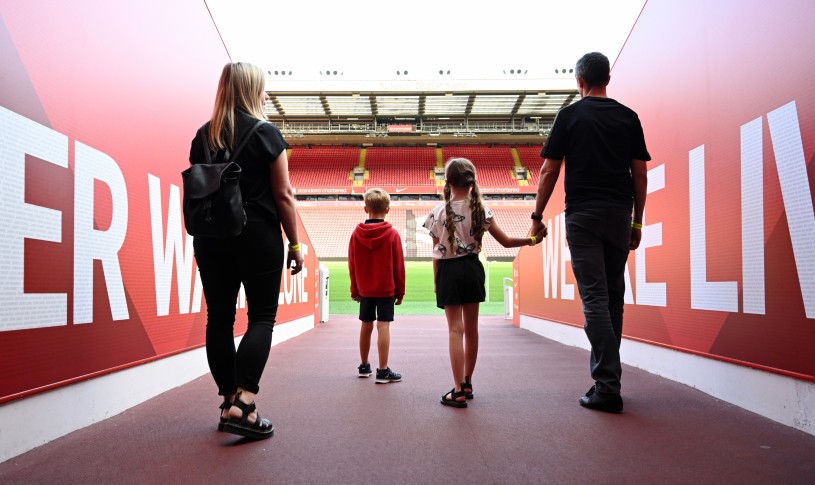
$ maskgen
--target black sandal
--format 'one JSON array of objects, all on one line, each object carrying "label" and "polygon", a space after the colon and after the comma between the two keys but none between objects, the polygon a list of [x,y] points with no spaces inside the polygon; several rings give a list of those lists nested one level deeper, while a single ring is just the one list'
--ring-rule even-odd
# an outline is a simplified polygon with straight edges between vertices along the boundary
[{"label": "black sandal", "polygon": [[461,388],[463,389],[461,390],[465,392],[465,399],[472,399],[474,398],[472,385],[470,382],[470,378],[469,376],[465,376],[465,382],[461,383]]},{"label": "black sandal", "polygon": [[[455,399],[466,396],[464,391],[455,392],[454,388],[450,391],[442,395],[440,400],[441,404],[453,407],[460,408],[466,408],[467,406],[466,401],[458,401]],[[451,398],[447,399],[447,394],[450,394]]]},{"label": "black sandal", "polygon": [[234,418],[229,418],[224,424],[223,431],[242,436],[254,440],[258,440],[270,438],[274,433],[274,426],[270,420],[262,418],[258,412],[255,422],[251,423],[248,420],[251,413],[256,411],[255,401],[249,404],[244,403],[238,399],[239,393],[231,405],[238,407],[242,412],[242,417],[238,419]]},{"label": "black sandal", "polygon": [[219,418],[218,431],[223,431],[224,425],[228,418],[224,418],[224,412],[228,410],[232,405],[232,401],[224,400],[219,407],[221,411]]}]

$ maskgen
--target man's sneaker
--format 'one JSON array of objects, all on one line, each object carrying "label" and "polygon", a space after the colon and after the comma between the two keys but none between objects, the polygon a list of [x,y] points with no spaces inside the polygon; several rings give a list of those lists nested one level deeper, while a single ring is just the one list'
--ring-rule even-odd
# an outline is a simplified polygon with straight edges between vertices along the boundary
[{"label": "man's sneaker", "polygon": [[392,371],[389,367],[384,369],[376,369],[376,384],[384,384],[392,382],[397,382],[401,380],[401,375]]},{"label": "man's sneaker", "polygon": [[358,367],[358,377],[362,378],[366,378],[371,376],[372,375],[372,371],[370,363],[366,364],[360,364]]}]

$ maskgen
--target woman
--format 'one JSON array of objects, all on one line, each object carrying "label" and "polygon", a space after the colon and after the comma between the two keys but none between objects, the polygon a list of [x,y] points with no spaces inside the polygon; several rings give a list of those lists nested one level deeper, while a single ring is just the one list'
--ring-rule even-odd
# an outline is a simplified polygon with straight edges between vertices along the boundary
[{"label": "woman", "polygon": [[[223,399],[219,426],[220,430],[254,439],[270,438],[275,430],[270,420],[262,418],[256,410],[254,401],[259,389],[259,382],[269,354],[276,315],[283,268],[283,243],[281,224],[289,242],[286,264],[295,275],[302,269],[303,259],[298,240],[295,203],[288,175],[287,144],[278,129],[270,123],[264,123],[251,136],[236,160],[242,169],[240,185],[248,221],[241,234],[228,238],[195,237],[194,242],[195,257],[199,269],[207,306],[206,350],[210,370]],[[264,73],[259,67],[246,63],[228,63],[223,69],[219,83],[212,118],[200,131],[207,136],[193,139],[190,155],[191,164],[205,163],[205,148],[211,151],[213,163],[222,163],[227,150],[231,151],[259,120],[265,120],[264,106],[267,99]],[[248,328],[236,352],[234,342],[234,325],[237,299],[241,283],[244,287],[248,308]]]}]

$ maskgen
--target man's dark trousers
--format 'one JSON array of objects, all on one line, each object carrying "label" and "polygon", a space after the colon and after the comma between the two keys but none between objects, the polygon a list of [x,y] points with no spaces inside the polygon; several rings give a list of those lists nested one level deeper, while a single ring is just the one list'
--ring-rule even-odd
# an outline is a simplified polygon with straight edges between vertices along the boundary
[{"label": "man's dark trousers", "polygon": [[590,208],[567,212],[565,221],[566,235],[571,255],[571,261],[582,302],[585,319],[584,328],[591,345],[590,366],[591,375],[595,382],[597,392],[603,394],[620,394],[621,365],[619,351],[622,329],[625,286],[624,273],[629,252],[631,225],[631,210],[614,208]]}]

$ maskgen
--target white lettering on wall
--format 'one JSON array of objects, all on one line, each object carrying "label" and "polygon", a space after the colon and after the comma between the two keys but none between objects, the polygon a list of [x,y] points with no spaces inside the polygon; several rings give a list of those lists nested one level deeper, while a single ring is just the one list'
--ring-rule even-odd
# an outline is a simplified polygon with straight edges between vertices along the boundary
[{"label": "white lettering on wall", "polygon": [[[74,222],[74,273],[73,324],[91,323],[93,319],[94,294],[93,281],[93,260],[101,260],[113,320],[127,320],[129,316],[118,254],[124,242],[127,230],[128,214],[128,200],[124,176],[116,163],[111,157],[80,142],[75,142]],[[111,221],[108,230],[101,231],[94,228],[94,180],[104,182],[111,191],[112,199]]]},{"label": "white lettering on wall", "polygon": [[[175,261],[179,314],[190,313],[190,300],[193,277],[193,238],[182,229],[180,191],[178,186],[170,184],[167,218],[166,237],[162,222],[163,216],[160,179],[148,173],[154,277],[155,283],[157,316],[168,316],[172,283],[173,265]],[[200,311],[200,301],[202,293],[197,272],[195,286],[196,292],[195,307]]]},{"label": "white lettering on wall", "polygon": [[796,106],[793,101],[767,114],[772,142],[789,229],[800,287],[807,318],[815,319],[815,218],[808,176]]},{"label": "white lettering on wall", "polygon": [[[800,288],[807,318],[815,318],[815,218],[800,129],[795,102],[791,102],[767,114],[773,148],[790,235]],[[743,313],[765,315],[765,241],[762,118],[757,118],[741,126],[741,212]],[[704,177],[704,144],[689,152],[691,259],[691,308],[732,312],[738,311],[737,282],[708,282],[706,276],[705,186]]]},{"label": "white lettering on wall", "polygon": [[[636,303],[642,305],[666,307],[666,282],[647,282],[646,277],[646,248],[662,246],[663,240],[662,222],[646,225],[645,211],[643,217],[642,237],[639,249],[635,251],[636,271],[636,286],[637,294]],[[665,165],[663,164],[648,171],[648,184],[647,193],[649,194],[665,188]]]},{"label": "white lettering on wall", "polygon": [[[299,274],[291,275],[289,271],[285,266],[285,261],[286,255],[284,252],[284,263],[282,283],[282,287],[278,301],[279,305],[308,302],[308,292],[304,284],[308,274],[307,268],[304,266]],[[300,243],[301,247],[301,252],[304,257],[309,254],[309,249],[308,245],[304,243]]]},{"label": "white lettering on wall", "polygon": [[629,267],[626,263],[624,271],[624,282],[625,286],[624,299],[625,304],[635,304],[634,298]]},{"label": "white lettering on wall", "polygon": [[246,294],[244,285],[241,283],[239,290],[236,306],[238,308],[246,308]]},{"label": "white lettering on wall", "polygon": [[[189,313],[199,313],[201,310],[203,298],[203,288],[201,280],[199,271],[195,271],[194,276],[194,283],[192,305]],[[241,290],[244,288],[241,286]],[[245,302],[245,296],[244,299]]]},{"label": "white lettering on wall", "polygon": [[691,285],[691,308],[695,309],[734,312],[738,311],[738,293],[737,282],[733,281],[721,282],[713,282],[707,281],[707,252],[705,194],[705,165],[704,144],[689,152],[689,196]]},{"label": "white lettering on wall", "polygon": [[574,300],[574,284],[566,284],[566,268],[567,262],[570,266],[571,256],[570,250],[568,247],[566,239],[565,222],[565,215],[560,215],[560,217],[556,217],[556,223],[559,218],[558,242],[560,253],[560,285],[561,299]]},{"label": "white lettering on wall", "polygon": [[67,293],[24,293],[24,255],[25,238],[58,243],[62,241],[62,212],[52,209],[25,203],[25,156],[29,155],[64,168],[68,169],[68,140],[66,136],[0,106],[0,167],[4,168],[0,180],[0,234],[0,331],[5,331],[67,325]]},{"label": "white lettering on wall", "polygon": [[741,126],[740,132],[741,156],[741,212],[743,309],[744,313],[765,314],[764,202],[762,118],[760,117]]},{"label": "white lettering on wall", "polygon": [[555,216],[554,225],[551,218],[546,221],[546,226],[551,230],[542,245],[542,249],[544,289],[544,298],[550,298],[550,284],[551,286],[551,298],[557,298],[558,275],[557,274],[559,263],[560,236],[559,235],[561,225],[559,219],[563,218],[562,213]]}]

